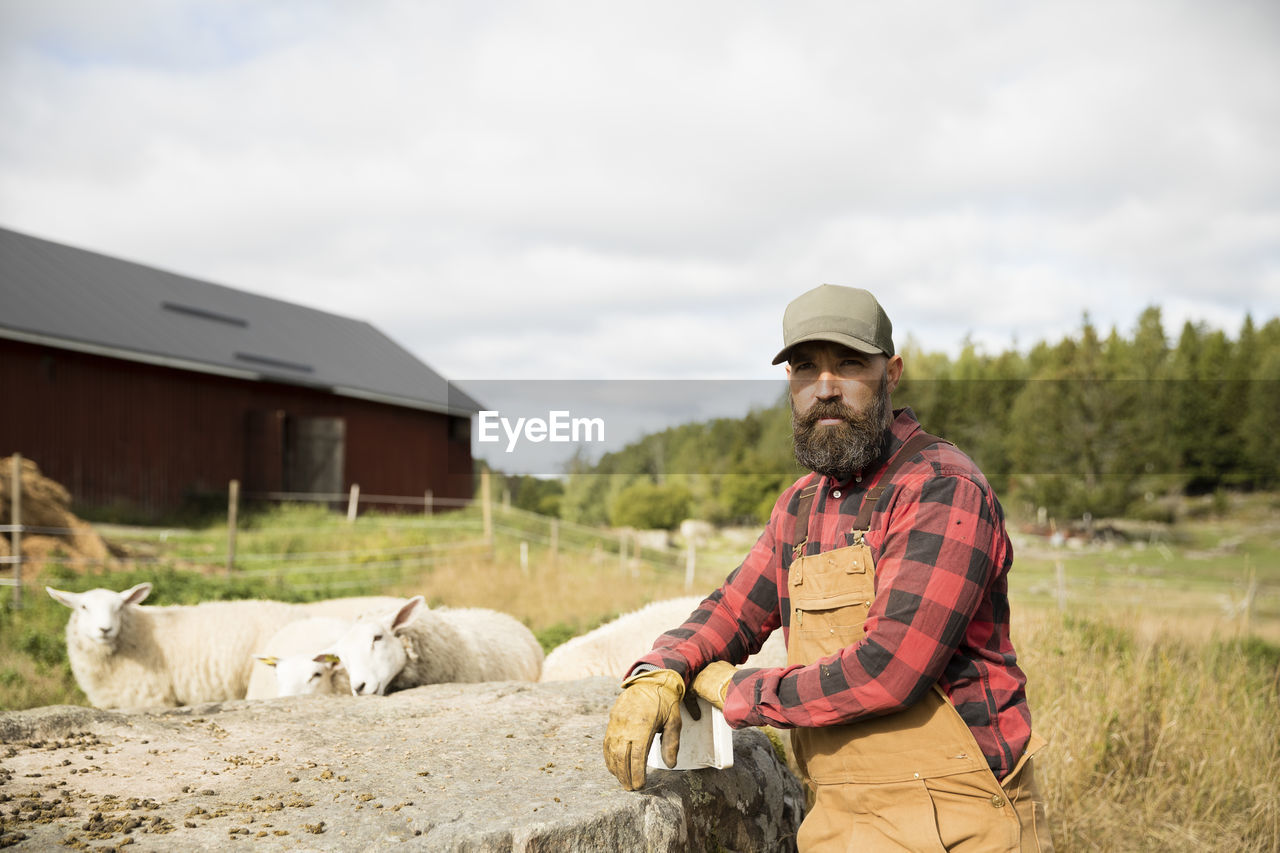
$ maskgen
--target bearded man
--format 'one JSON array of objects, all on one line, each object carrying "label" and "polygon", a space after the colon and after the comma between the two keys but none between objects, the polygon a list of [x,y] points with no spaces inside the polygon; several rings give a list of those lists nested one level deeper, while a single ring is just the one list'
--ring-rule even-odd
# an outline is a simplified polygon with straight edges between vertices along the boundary
[{"label": "bearded man", "polygon": [[[924,432],[911,409],[892,410],[890,399],[903,374],[903,359],[895,353],[890,320],[872,293],[824,284],[794,299],[783,314],[783,347],[772,363],[786,362],[796,458],[811,471],[779,496],[765,530],[742,564],[679,627],[658,637],[651,651],[634,664],[611,714],[604,745],[605,763],[628,791],[642,787],[652,736],[662,730],[664,761],[674,766],[680,726],[679,705],[687,690],[713,703],[733,727],[768,725],[787,729],[812,803],[796,839],[800,851],[1046,851],[1052,848],[1031,758],[1044,741],[1032,732],[1023,676],[1011,641],[1007,578],[1013,555],[1000,503],[975,463],[950,443]],[[738,669],[776,628],[785,633],[789,664],[784,668]]]}]

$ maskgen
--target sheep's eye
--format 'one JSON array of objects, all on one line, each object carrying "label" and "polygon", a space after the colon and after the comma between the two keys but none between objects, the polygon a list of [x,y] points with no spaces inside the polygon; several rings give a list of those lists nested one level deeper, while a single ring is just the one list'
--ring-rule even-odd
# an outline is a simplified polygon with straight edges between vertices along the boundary
[{"label": "sheep's eye", "polygon": [[383,640],[384,635],[380,633],[380,634],[375,635],[373,638],[373,642],[379,642]]},{"label": "sheep's eye", "polygon": [[317,673],[313,673],[308,680],[313,681],[319,678],[321,674]]}]

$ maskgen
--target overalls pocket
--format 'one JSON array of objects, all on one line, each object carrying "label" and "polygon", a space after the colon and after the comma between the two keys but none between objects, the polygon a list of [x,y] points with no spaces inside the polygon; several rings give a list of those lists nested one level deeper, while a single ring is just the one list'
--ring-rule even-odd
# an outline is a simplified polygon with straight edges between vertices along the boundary
[{"label": "overalls pocket", "polygon": [[868,546],[860,544],[804,557],[792,564],[789,579],[789,591],[792,608],[788,660],[790,665],[811,663],[819,658],[829,656],[858,641],[864,636],[864,626],[874,594],[873,562]]}]

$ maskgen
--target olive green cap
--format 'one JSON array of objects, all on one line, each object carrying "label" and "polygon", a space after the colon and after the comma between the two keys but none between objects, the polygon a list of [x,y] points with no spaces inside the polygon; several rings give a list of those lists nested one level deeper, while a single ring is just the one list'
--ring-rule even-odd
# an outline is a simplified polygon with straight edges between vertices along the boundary
[{"label": "olive green cap", "polygon": [[788,359],[789,350],[797,344],[810,341],[828,341],[838,343],[868,354],[894,355],[891,321],[872,293],[863,289],[823,284],[794,299],[786,308],[783,320],[784,347],[772,361],[776,365]]}]

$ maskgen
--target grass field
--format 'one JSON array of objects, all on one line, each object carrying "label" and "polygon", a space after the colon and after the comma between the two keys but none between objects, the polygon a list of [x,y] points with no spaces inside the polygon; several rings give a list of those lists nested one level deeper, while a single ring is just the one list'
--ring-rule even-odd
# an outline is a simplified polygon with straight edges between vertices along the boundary
[{"label": "grass field", "polygon": [[[1039,764],[1058,850],[1275,851],[1280,844],[1280,519],[1274,496],[1254,496],[1221,515],[1193,504],[1176,527],[1129,529],[1125,536],[1074,547],[1019,535],[1011,592],[1014,628],[1037,728],[1051,741]],[[251,518],[238,535],[237,573],[224,578],[227,530],[173,531],[103,527],[103,533],[130,557],[120,565],[86,572],[53,562],[28,588],[23,609],[0,608],[0,709],[85,702],[69,672],[62,635],[67,611],[43,593],[43,584],[73,589],[107,586],[118,589],[145,579],[157,584],[151,603],[181,603],[213,598],[270,597],[293,600],[357,593],[424,594],[432,604],[491,607],[511,613],[531,627],[547,648],[645,602],[686,594],[683,563],[642,552],[644,563],[622,557],[615,544],[566,527],[557,533],[557,560],[551,561],[546,532],[528,517],[500,518],[494,548],[474,547],[480,534],[479,516],[457,513],[411,523],[401,518],[369,516],[352,525],[322,510],[293,507]],[[750,547],[754,532],[729,531],[699,553],[695,591],[710,591]],[[527,542],[527,563],[521,561],[520,540]]]}]

